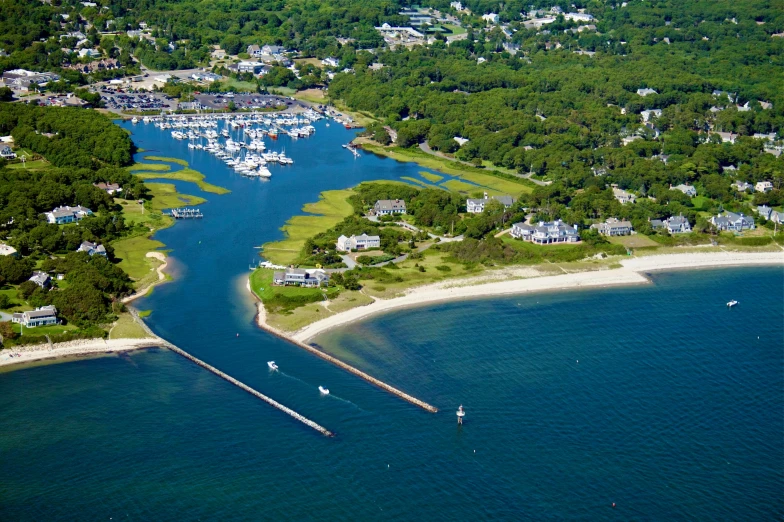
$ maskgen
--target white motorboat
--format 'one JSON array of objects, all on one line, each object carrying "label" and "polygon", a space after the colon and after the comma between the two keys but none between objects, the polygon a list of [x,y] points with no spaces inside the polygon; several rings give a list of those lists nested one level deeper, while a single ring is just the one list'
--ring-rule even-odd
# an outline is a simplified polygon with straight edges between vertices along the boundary
[{"label": "white motorboat", "polygon": [[735,306],[739,304],[739,302],[735,300],[732,300],[727,303],[727,307],[730,308]]},{"label": "white motorboat", "polygon": [[270,370],[277,371],[278,369],[278,365],[273,361],[268,361],[267,364],[270,369]]},{"label": "white motorboat", "polygon": [[319,386],[319,390],[321,394],[325,395],[329,395],[330,391],[322,386]]},{"label": "white motorboat", "polygon": [[132,121],[132,124],[137,124],[139,122],[138,118],[134,117],[133,117],[131,121]]}]

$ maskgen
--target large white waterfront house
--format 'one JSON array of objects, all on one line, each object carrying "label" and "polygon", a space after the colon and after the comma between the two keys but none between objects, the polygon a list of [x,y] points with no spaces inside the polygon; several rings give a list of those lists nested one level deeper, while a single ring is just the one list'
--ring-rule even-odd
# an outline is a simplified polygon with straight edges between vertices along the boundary
[{"label": "large white waterfront house", "polygon": [[631,222],[619,220],[616,218],[609,218],[603,223],[591,225],[591,229],[596,229],[601,235],[610,236],[618,236],[629,235],[634,231]]},{"label": "large white waterfront house", "polygon": [[498,201],[503,204],[505,209],[510,208],[514,202],[514,198],[508,195],[487,197],[489,196],[485,191],[483,199],[467,199],[466,204],[467,212],[476,214],[484,211],[485,206],[489,201],[494,200]]},{"label": "large white waterfront house", "polygon": [[348,252],[354,250],[366,250],[374,248],[380,248],[380,236],[370,236],[364,233],[358,236],[354,235],[347,237],[342,235],[337,239],[336,248],[339,251]]},{"label": "large white waterfront house", "polygon": [[289,268],[284,271],[276,271],[273,275],[273,284],[277,285],[290,286],[315,287],[326,285],[329,281],[329,276],[323,269],[305,269]]},{"label": "large white waterfront house", "polygon": [[397,200],[380,200],[376,202],[373,209],[376,216],[377,215],[406,214],[406,204],[404,200],[395,199]]},{"label": "large white waterfront house", "polygon": [[720,214],[711,218],[710,221],[719,231],[733,231],[740,232],[744,230],[752,230],[756,228],[755,226],[754,219],[741,213],[736,213],[725,211],[723,215]]},{"label": "large white waterfront house", "polygon": [[552,222],[540,222],[536,225],[532,225],[522,222],[513,224],[510,234],[514,238],[542,245],[556,243],[575,243],[580,241],[580,237],[577,229],[577,225],[571,226],[567,225],[560,220]]},{"label": "large white waterfront house", "polygon": [[52,224],[65,224],[80,220],[87,216],[94,214],[90,209],[82,206],[62,206],[54,209],[50,212],[45,213],[48,222]]},{"label": "large white waterfront house", "polygon": [[38,308],[35,310],[18,313],[14,313],[12,316],[12,322],[21,324],[25,327],[32,328],[32,327],[52,325],[57,324],[57,312],[56,307],[52,305],[49,305]]}]

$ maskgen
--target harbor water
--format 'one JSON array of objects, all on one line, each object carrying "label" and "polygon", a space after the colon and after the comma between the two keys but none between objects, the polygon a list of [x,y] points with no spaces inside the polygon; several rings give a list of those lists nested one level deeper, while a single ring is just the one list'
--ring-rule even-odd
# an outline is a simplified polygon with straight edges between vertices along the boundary
[{"label": "harbor water", "polygon": [[[182,221],[155,236],[170,250],[173,280],[134,305],[152,311],[147,323],[162,337],[337,434],[329,439],[174,353],[161,349],[0,373],[0,520],[196,519],[273,520],[443,520],[466,519],[523,520],[767,520],[784,518],[784,271],[780,268],[733,268],[651,274],[652,285],[471,300],[401,310],[325,333],[315,340],[325,351],[441,409],[429,414],[256,327],[254,301],[245,288],[249,264],[258,261],[258,245],[281,237],[280,226],[324,190],[350,187],[364,180],[418,178],[421,167],[363,154],[357,159],[341,147],[354,133],[321,122],[310,139],[278,140],[296,164],[272,169],[271,181],[244,179],[204,151],[193,151],[152,125],[125,125],[144,154],[186,159],[213,183],[231,189],[228,195],[204,194],[191,184],[175,181],[180,192],[204,196],[203,219]],[[468,414],[458,427],[455,411],[461,403]],[[269,372],[268,360],[275,360],[281,371]],[[732,298],[741,303],[730,310],[724,305]]]}]

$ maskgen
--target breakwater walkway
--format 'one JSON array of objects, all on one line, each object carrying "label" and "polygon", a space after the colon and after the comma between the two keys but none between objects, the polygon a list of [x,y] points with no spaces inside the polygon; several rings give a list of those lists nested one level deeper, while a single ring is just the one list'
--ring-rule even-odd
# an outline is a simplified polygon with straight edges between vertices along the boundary
[{"label": "breakwater walkway", "polygon": [[160,346],[164,347],[216,375],[283,412],[311,428],[328,437],[333,437],[334,433],[328,430],[322,426],[267,396],[194,356],[154,334],[148,326],[140,319],[136,310],[130,309],[131,313],[134,318],[148,334],[158,339]]},{"label": "breakwater walkway", "polygon": [[251,291],[251,293],[257,300],[259,314],[257,323],[260,327],[276,336],[297,346],[363,379],[370,383],[419,407],[432,413],[438,412],[438,408],[414,397],[336,358],[320,350],[315,347],[291,338],[282,332],[266,324],[262,314],[264,314],[263,305]]}]

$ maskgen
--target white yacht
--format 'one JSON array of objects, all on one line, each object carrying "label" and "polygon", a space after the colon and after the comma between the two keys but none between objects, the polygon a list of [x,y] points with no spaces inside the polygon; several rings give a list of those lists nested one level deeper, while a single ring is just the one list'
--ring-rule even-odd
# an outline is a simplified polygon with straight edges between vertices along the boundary
[{"label": "white yacht", "polygon": [[330,393],[328,389],[323,387],[324,386],[319,386],[319,390],[321,394],[325,395],[329,395],[329,393]]},{"label": "white yacht", "polygon": [[277,371],[278,369],[278,367],[274,361],[268,361],[267,364],[270,370]]},{"label": "white yacht", "polygon": [[727,303],[727,307],[730,308],[735,306],[739,304],[740,303],[736,300],[732,300]]}]

